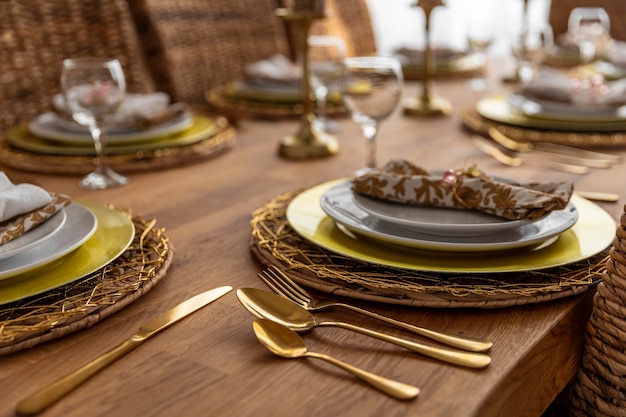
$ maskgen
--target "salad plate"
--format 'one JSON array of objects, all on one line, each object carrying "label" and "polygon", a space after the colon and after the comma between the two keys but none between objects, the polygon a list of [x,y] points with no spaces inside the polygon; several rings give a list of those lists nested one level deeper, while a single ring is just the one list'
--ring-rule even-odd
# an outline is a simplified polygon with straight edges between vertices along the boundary
[{"label": "salad plate", "polygon": [[0,245],[0,262],[6,259],[14,256],[31,248],[36,245],[42,244],[56,235],[65,223],[68,216],[64,209],[58,211],[55,215],[50,218],[36,227],[24,233],[20,236],[4,244]]},{"label": "salad plate", "polygon": [[344,182],[328,190],[322,197],[323,204],[337,205],[338,200],[343,200],[348,193],[353,193],[353,204],[363,211],[390,224],[394,224],[423,234],[439,236],[461,237],[490,235],[519,227],[537,221],[529,219],[511,220],[473,210],[466,210],[449,208],[429,207],[392,202],[363,195],[352,191],[350,182]]},{"label": "salad plate", "polygon": [[517,94],[508,96],[507,101],[511,107],[527,116],[544,119],[571,122],[569,121],[606,122],[622,122],[626,121],[626,106],[589,106],[585,107],[571,103],[532,98]]}]

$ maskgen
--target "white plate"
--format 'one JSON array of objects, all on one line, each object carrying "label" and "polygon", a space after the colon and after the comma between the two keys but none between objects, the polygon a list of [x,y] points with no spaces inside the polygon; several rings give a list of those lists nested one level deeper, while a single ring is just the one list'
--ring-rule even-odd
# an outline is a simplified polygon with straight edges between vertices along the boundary
[{"label": "white plate", "polygon": [[518,220],[511,220],[473,210],[467,210],[447,208],[426,207],[408,204],[396,203],[366,196],[352,191],[350,181],[338,185],[327,191],[329,201],[337,201],[337,195],[345,193],[352,193],[356,206],[371,215],[392,224],[408,228],[416,232],[430,235],[454,237],[481,236],[497,233],[516,228],[537,221],[528,219]]},{"label": "white plate", "polygon": [[458,236],[454,237],[430,235],[414,231],[378,218],[361,209],[355,202],[354,193],[338,192],[331,193],[327,192],[321,196],[320,204],[323,211],[337,223],[352,232],[386,243],[400,245],[414,248],[441,251],[468,252],[480,252],[504,250],[542,244],[547,245],[556,239],[558,235],[572,227],[578,218],[578,212],[575,206],[571,203],[563,210],[555,210],[542,220],[515,228],[492,234],[480,236]]},{"label": "white plate", "polygon": [[600,107],[602,106],[586,108],[569,103],[552,101],[526,97],[522,95],[514,94],[507,98],[508,104],[514,109],[529,117],[541,118],[550,120],[567,121],[575,120],[577,121],[600,122],[617,122],[626,120],[626,106],[614,107],[610,106]]},{"label": "white plate", "polygon": [[8,259],[0,263],[0,280],[8,279],[22,273],[50,265],[54,265],[54,261],[56,261],[80,246],[86,241],[95,233],[97,225],[97,220],[94,214],[87,207],[73,203],[63,209],[67,215],[67,219],[65,223],[56,234],[54,239],[49,240],[45,244],[37,245],[29,250]]},{"label": "white plate", "polygon": [[[86,129],[72,122],[61,119],[55,113],[49,112],[40,115],[34,118],[29,124],[29,130],[35,135],[44,138],[66,143],[87,145],[92,146],[94,142]],[[190,127],[193,123],[193,115],[189,112],[185,112],[179,116],[146,130],[125,130],[109,131],[107,138],[107,143],[114,144],[121,144],[131,142],[137,142],[153,140],[166,135],[180,132]]]},{"label": "white plate", "polygon": [[0,261],[7,259],[29,249],[34,246],[43,243],[54,236],[59,231],[66,221],[67,216],[65,210],[62,209],[44,222],[32,229],[26,232],[17,238],[10,241],[4,244],[0,245]]}]

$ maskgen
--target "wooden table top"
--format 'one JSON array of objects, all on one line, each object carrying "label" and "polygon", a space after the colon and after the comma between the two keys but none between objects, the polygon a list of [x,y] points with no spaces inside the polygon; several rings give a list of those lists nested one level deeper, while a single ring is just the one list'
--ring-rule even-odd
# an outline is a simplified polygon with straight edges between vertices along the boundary
[{"label": "wooden table top", "polygon": [[[46,412],[46,416],[300,416],[334,417],[347,416],[460,416],[540,416],[578,369],[591,293],[555,301],[500,309],[432,309],[369,303],[370,309],[424,327],[493,340],[492,363],[486,370],[471,370],[428,359],[386,343],[340,329],[320,328],[303,335],[310,350],[327,353],[373,372],[421,387],[421,395],[409,403],[391,399],[336,368],[314,359],[287,360],[274,356],[259,344],[252,331],[252,316],[239,304],[234,291],[165,331],[102,371]],[[338,156],[306,161],[285,160],[277,155],[279,139],[296,131],[299,121],[244,121],[238,126],[236,148],[215,159],[180,168],[131,175],[129,185],[95,193],[77,188],[78,177],[41,175],[8,170],[15,182],[29,181],[76,198],[114,204],[147,218],[156,218],[175,248],[175,257],[166,277],[153,289],[121,311],[89,328],[39,346],[0,358],[0,417],[11,416],[18,401],[129,338],[145,320],[197,293],[218,286],[267,288],[256,276],[261,268],[249,251],[250,213],[277,195],[347,175],[362,165],[365,159],[364,140],[357,125],[345,118],[337,135],[341,149]],[[435,90],[454,104],[454,115],[444,118],[420,119],[404,117],[399,109],[381,125],[378,148],[380,164],[391,158],[404,157],[431,169],[458,167],[473,161],[489,173],[532,179],[574,181],[577,188],[626,194],[623,166],[594,170],[588,175],[576,175],[530,167],[506,168],[478,151],[461,128],[460,114],[482,96],[467,89],[465,80],[438,82]],[[407,334],[337,309],[318,313],[318,317],[352,321],[407,337]],[[598,203],[617,220],[623,212],[623,203]],[[404,98],[418,95],[419,84],[407,82]]]}]

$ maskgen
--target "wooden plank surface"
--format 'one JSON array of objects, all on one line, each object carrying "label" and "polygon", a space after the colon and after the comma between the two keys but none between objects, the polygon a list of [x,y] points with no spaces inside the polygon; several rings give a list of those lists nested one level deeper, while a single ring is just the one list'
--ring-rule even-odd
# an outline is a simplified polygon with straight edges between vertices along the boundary
[{"label": "wooden plank surface", "polygon": [[[419,386],[423,392],[412,402],[394,401],[339,370],[317,360],[287,360],[273,356],[258,343],[251,329],[252,318],[232,293],[182,321],[106,369],[47,411],[46,416],[256,416],[379,417],[423,416],[438,417],[539,416],[573,376],[578,366],[585,326],[590,307],[590,294],[540,304],[492,310],[463,310],[412,308],[369,303],[375,311],[424,327],[494,340],[493,363],[485,370],[471,370],[438,362],[379,341],[336,328],[320,328],[303,335],[310,350],[327,353],[373,372]],[[344,118],[338,136],[342,152],[335,157],[306,161],[290,161],[276,155],[279,138],[295,132],[299,122],[244,121],[239,125],[236,148],[214,160],[175,169],[132,175],[127,186],[94,193],[77,188],[77,178],[8,171],[16,181],[32,181],[53,191],[127,208],[146,218],[155,217],[175,247],[175,257],[167,277],[151,291],[121,311],[92,327],[38,347],[0,358],[0,417],[10,417],[19,400],[130,337],[143,321],[194,294],[221,285],[266,288],[256,276],[260,268],[248,250],[250,213],[277,195],[343,176],[361,167],[365,159],[364,140],[357,125]],[[580,176],[528,167],[514,169],[503,167],[475,149],[460,125],[460,113],[481,96],[468,90],[464,80],[437,83],[436,90],[455,105],[455,114],[449,118],[417,119],[404,117],[399,111],[381,125],[379,140],[379,164],[397,156],[409,159],[430,169],[455,168],[475,163],[489,173],[531,179],[576,181],[577,188],[626,194],[622,165]],[[317,317],[366,324],[399,336],[407,334],[340,310],[316,313]],[[623,212],[622,203],[601,205],[617,220]],[[404,97],[417,96],[419,85],[407,84]]]}]

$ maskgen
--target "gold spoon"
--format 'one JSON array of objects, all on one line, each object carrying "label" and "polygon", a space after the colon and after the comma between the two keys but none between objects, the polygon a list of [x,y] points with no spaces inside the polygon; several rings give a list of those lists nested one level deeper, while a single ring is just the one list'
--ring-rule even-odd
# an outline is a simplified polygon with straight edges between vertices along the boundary
[{"label": "gold spoon", "polygon": [[254,288],[242,288],[237,290],[237,296],[242,305],[256,317],[269,319],[298,332],[307,331],[320,326],[329,326],[342,328],[380,339],[397,345],[429,357],[455,364],[472,368],[485,368],[490,364],[491,360],[490,356],[480,353],[473,353],[434,347],[418,343],[362,327],[343,322],[333,321],[316,321],[312,314],[305,309],[291,301],[277,294]]},{"label": "gold spoon", "polygon": [[420,391],[417,387],[392,380],[383,377],[366,371],[324,354],[308,351],[303,341],[295,332],[284,326],[268,319],[258,319],[253,322],[254,332],[261,343],[274,354],[287,358],[313,357],[324,360],[350,373],[383,392],[395,398],[403,400],[408,400],[417,397]]}]

